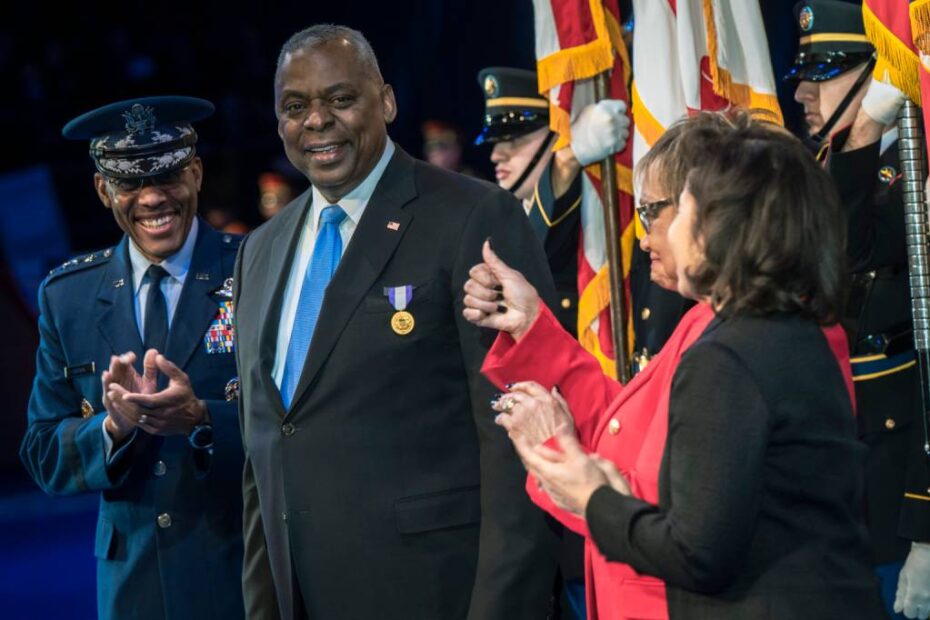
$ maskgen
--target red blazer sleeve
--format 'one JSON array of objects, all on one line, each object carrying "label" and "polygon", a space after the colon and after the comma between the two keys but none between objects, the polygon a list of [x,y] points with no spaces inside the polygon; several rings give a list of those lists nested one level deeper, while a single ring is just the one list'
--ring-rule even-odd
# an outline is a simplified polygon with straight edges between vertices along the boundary
[{"label": "red blazer sleeve", "polygon": [[603,374],[599,362],[578,343],[575,338],[563,329],[547,306],[540,300],[539,314],[531,327],[518,343],[508,333],[500,333],[485,359],[481,372],[501,390],[507,384],[532,380],[549,389],[556,385],[569,404],[581,444],[588,450],[592,449],[595,430],[601,416],[623,387],[619,382]]}]

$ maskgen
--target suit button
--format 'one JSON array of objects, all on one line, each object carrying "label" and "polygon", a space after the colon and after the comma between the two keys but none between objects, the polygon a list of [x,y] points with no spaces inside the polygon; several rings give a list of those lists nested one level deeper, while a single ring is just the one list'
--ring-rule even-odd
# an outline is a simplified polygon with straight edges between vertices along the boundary
[{"label": "suit button", "polygon": [[642,320],[644,320],[644,321],[649,319],[651,315],[651,310],[647,307],[642,310],[641,315]]},{"label": "suit button", "polygon": [[165,462],[160,460],[155,463],[153,468],[153,472],[155,476],[160,477],[165,475],[167,471],[167,466]]},{"label": "suit button", "polygon": [[158,515],[156,520],[157,524],[160,528],[165,529],[171,527],[172,523],[172,519],[169,513],[163,513]]},{"label": "suit button", "polygon": [[561,307],[564,309],[569,309],[571,306],[571,300],[568,298],[563,298],[561,301]]},{"label": "suit button", "polygon": [[896,424],[895,420],[891,418],[887,418],[884,423],[886,429],[891,430],[895,428]]},{"label": "suit button", "polygon": [[283,435],[288,437],[293,435],[297,431],[293,424],[287,423],[281,427],[281,431]]},{"label": "suit button", "polygon": [[611,435],[615,435],[619,433],[621,426],[620,421],[616,419],[611,419],[608,425],[608,431]]}]

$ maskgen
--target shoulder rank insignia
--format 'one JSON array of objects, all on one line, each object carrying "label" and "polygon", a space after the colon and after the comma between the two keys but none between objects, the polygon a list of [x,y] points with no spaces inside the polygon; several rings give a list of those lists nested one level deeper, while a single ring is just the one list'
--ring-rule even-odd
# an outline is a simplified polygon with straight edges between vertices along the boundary
[{"label": "shoulder rank insignia", "polygon": [[113,254],[113,248],[109,248],[105,250],[91,253],[69,259],[57,267],[49,271],[49,276],[56,276],[68,272],[75,271],[78,266],[82,267],[105,263]]},{"label": "shoulder rank insignia", "polygon": [[230,353],[234,352],[234,337],[235,333],[233,325],[234,316],[233,303],[231,300],[221,302],[216,316],[210,325],[204,337],[204,345],[207,354],[211,354]]}]

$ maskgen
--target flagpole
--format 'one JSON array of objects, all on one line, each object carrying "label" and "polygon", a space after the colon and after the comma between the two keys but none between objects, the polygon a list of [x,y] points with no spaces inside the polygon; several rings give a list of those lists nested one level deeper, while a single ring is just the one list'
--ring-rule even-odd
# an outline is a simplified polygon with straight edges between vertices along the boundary
[{"label": "flagpole", "polygon": [[899,144],[899,160],[902,172],[902,195],[904,207],[913,325],[913,335],[921,381],[921,398],[925,453],[930,456],[930,366],[930,236],[928,232],[928,210],[925,193],[925,158],[923,150],[924,143],[918,106],[907,100],[898,114]]},{"label": "flagpole", "polygon": [[[621,237],[619,217],[618,184],[615,161],[612,154],[601,162],[602,198],[605,220],[605,229],[610,291],[610,309],[612,338],[616,362],[617,379],[625,385],[630,379],[630,371],[626,338],[625,295],[623,284],[623,260],[621,252]],[[609,70],[595,76],[595,97],[598,102],[609,97]]]}]

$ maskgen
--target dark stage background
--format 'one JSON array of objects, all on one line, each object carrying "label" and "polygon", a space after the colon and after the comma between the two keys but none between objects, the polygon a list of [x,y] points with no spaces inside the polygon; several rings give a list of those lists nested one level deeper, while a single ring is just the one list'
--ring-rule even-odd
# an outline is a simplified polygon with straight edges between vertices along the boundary
[{"label": "dark stage background", "polygon": [[[200,209],[221,208],[251,227],[260,223],[258,175],[272,170],[286,177],[301,191],[307,183],[291,171],[277,137],[273,106],[272,77],[279,46],[294,32],[312,23],[331,21],[363,30],[377,53],[385,79],[394,86],[400,112],[389,133],[400,146],[415,156],[422,156],[420,124],[429,118],[456,124],[466,137],[465,164],[490,179],[489,149],[469,146],[481,125],[483,98],[475,77],[480,68],[492,65],[534,67],[533,17],[531,0],[307,1],[301,3],[127,2],[46,3],[13,1],[0,8],[0,313],[3,337],[0,364],[0,544],[0,618],[92,618],[95,614],[93,539],[97,497],[46,498],[28,481],[17,455],[33,371],[35,347],[35,287],[48,270],[75,254],[111,246],[121,233],[94,193],[91,178],[94,171],[85,143],[62,140],[59,130],[69,119],[92,108],[120,99],[157,94],[182,94],[208,98],[217,105],[217,115],[198,125],[199,151],[206,167]],[[796,48],[790,1],[762,0],[777,77],[782,76]],[[788,90],[781,101],[790,126],[798,119]]]}]

